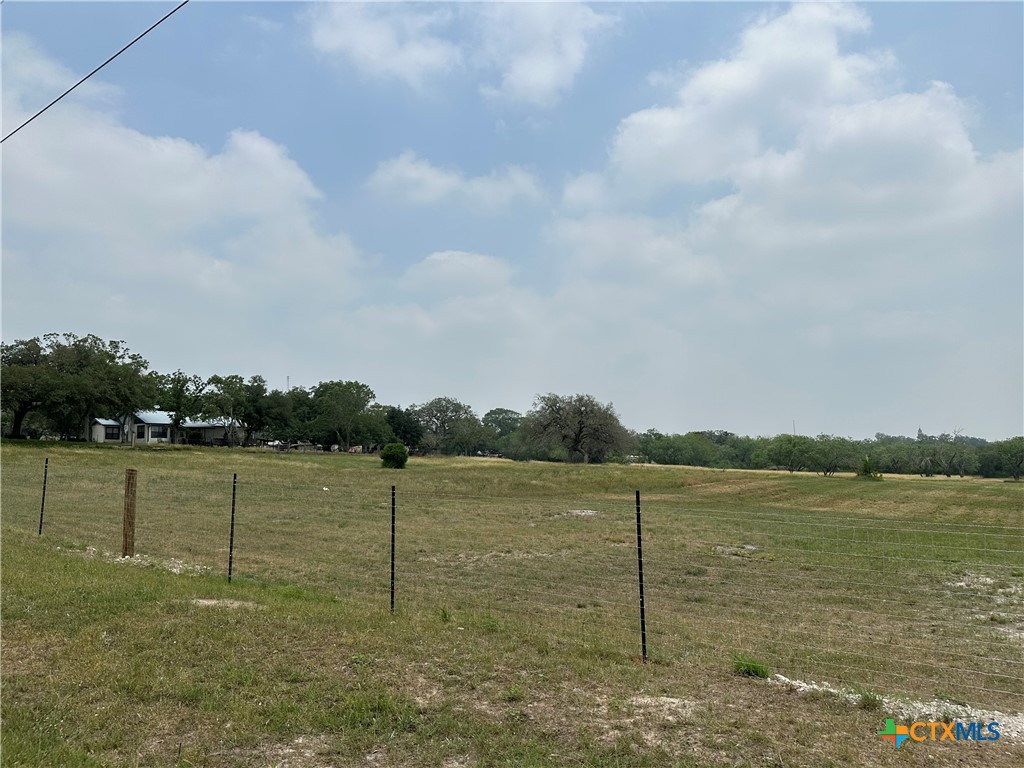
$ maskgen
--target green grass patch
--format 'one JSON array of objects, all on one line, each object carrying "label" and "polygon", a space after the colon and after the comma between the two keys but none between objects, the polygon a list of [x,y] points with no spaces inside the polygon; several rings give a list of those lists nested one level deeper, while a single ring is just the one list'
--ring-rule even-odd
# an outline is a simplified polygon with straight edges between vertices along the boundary
[{"label": "green grass patch", "polygon": [[772,673],[770,668],[767,664],[752,658],[744,656],[736,656],[733,660],[733,671],[740,675],[762,679],[767,679],[771,677]]}]

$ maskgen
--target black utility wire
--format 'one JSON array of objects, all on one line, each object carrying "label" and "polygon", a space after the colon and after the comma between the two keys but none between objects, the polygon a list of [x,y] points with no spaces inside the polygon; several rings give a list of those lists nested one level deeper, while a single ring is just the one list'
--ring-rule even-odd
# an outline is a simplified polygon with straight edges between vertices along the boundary
[{"label": "black utility wire", "polygon": [[0,143],[7,140],[42,114],[123,53],[176,12],[186,5],[191,0],[185,0],[109,58],[40,110],[10,133],[0,139]]}]

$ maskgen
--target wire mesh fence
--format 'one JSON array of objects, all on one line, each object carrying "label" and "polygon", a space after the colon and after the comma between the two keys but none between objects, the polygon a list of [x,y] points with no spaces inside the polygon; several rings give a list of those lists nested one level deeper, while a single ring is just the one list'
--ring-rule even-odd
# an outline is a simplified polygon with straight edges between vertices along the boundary
[{"label": "wire mesh fence", "polygon": [[[976,517],[903,515],[898,503],[884,515],[752,505],[705,507],[687,503],[684,491],[642,498],[647,647],[655,664],[730,664],[739,657],[759,660],[787,677],[931,699],[1018,710],[1024,698],[1024,524],[979,522]],[[574,495],[571,488],[554,497],[483,487],[471,495],[410,482],[397,484],[394,547],[394,610],[405,615],[427,615],[481,631],[508,631],[524,641],[553,646],[575,645],[597,655],[641,658],[641,635],[634,489]],[[232,494],[235,490],[234,577],[297,584],[390,610],[392,595],[392,490],[330,475],[320,464],[291,470],[287,476],[263,473],[221,474],[182,462],[138,473],[135,559],[184,572],[227,574]],[[117,558],[121,551],[124,469],[48,463],[43,535],[66,548]],[[5,466],[3,480],[5,525],[35,530],[43,502],[43,466]]]}]

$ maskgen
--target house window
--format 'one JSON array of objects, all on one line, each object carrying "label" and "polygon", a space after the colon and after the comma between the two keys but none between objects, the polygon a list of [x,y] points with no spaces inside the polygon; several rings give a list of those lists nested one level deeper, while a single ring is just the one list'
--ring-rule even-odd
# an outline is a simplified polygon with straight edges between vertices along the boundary
[{"label": "house window", "polygon": [[150,429],[150,435],[151,439],[168,439],[168,426],[152,426]]},{"label": "house window", "polygon": [[120,440],[120,427],[116,426],[105,426],[104,440],[109,441],[115,441]]},{"label": "house window", "polygon": [[141,424],[137,426],[137,440],[146,440],[146,429],[145,425]]}]

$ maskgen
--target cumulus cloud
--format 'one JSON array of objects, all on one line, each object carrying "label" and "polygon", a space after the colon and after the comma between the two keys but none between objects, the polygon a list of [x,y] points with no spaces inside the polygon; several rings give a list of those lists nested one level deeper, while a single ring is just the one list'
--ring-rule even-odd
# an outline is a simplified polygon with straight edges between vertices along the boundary
[{"label": "cumulus cloud", "polygon": [[481,91],[487,96],[502,100],[546,107],[553,105],[571,86],[584,65],[589,50],[594,41],[618,24],[616,17],[577,3],[552,3],[516,4],[496,3],[481,5],[479,22],[481,33],[477,55],[499,71],[500,84],[484,84]]},{"label": "cumulus cloud", "polygon": [[[397,79],[419,91],[455,71],[467,70],[484,81],[479,88],[484,95],[501,102],[545,108],[553,106],[570,88],[583,68],[592,44],[618,23],[616,17],[576,2],[570,3],[494,3],[466,4],[453,9],[426,10],[418,4],[334,4],[318,7],[306,15],[310,38],[315,49],[325,55],[348,62],[367,75]],[[490,82],[496,73],[498,83]]]},{"label": "cumulus cloud", "polygon": [[467,177],[458,170],[441,168],[419,157],[413,151],[407,151],[394,158],[381,162],[368,180],[369,187],[380,194],[419,204],[431,204],[450,202],[490,211],[502,209],[516,202],[538,202],[543,196],[539,182],[529,171],[518,166],[508,166],[485,176]]},{"label": "cumulus cloud", "polygon": [[[67,100],[4,144],[4,322],[37,333],[54,327],[82,329],[121,338],[126,324],[158,333],[172,350],[199,329],[210,344],[241,337],[239,330],[248,323],[247,345],[268,318],[265,307],[351,298],[362,257],[343,233],[325,233],[315,224],[320,191],[283,146],[254,131],[233,130],[215,153],[183,138],[149,135],[124,125],[102,102]],[[10,41],[5,39],[5,77],[20,87],[3,90],[5,120],[17,121],[28,115],[24,95],[49,82],[61,66],[39,53],[25,58],[10,57]],[[175,334],[174,317],[186,318]]]},{"label": "cumulus cloud", "polygon": [[[80,78],[81,74],[75,73],[44,53],[29,36],[19,32],[3,33],[2,41],[3,63],[3,87],[5,134],[16,127],[14,112],[25,111],[24,119],[59,95]],[[120,92],[116,87],[92,78],[80,86],[65,100],[65,104],[85,103],[110,105],[116,102]]]},{"label": "cumulus cloud", "polygon": [[450,23],[453,14],[447,9],[426,10],[424,6],[382,4],[332,3],[314,6],[307,16],[310,39],[315,49],[326,55],[340,57],[353,65],[360,71],[371,76],[397,79],[416,89],[422,89],[432,78],[452,72],[462,64],[462,53],[460,47],[440,34]]},{"label": "cumulus cloud", "polygon": [[863,11],[845,4],[798,4],[782,16],[764,17],[744,32],[733,56],[695,67],[678,91],[675,105],[651,107],[632,114],[621,122],[611,148],[611,162],[617,173],[627,182],[653,191],[673,183],[706,182],[730,177],[740,165],[780,142],[788,142],[815,110],[872,96],[881,75],[894,64],[889,53],[845,54],[840,51],[840,36],[869,30],[871,22]]},{"label": "cumulus cloud", "polygon": [[405,290],[420,295],[429,300],[438,297],[443,297],[487,294],[508,285],[512,272],[510,265],[503,260],[489,255],[460,251],[446,251],[433,253],[409,268],[402,277],[400,284]]},{"label": "cumulus cloud", "polygon": [[[916,92],[901,88],[895,57],[887,51],[849,52],[847,42],[871,31],[865,11],[838,4],[803,4],[759,19],[743,31],[730,55],[689,68],[681,77],[673,103],[645,108],[623,118],[610,141],[607,167],[571,175],[564,186],[560,216],[549,229],[576,271],[606,285],[599,275],[613,276],[621,302],[650,325],[690,330],[693,336],[665,341],[687,351],[689,363],[665,372],[669,381],[687,367],[711,366],[716,352],[696,337],[726,337],[735,375],[761,364],[788,382],[780,367],[804,371],[816,400],[797,400],[781,386],[760,402],[778,402],[827,424],[829,389],[846,392],[851,407],[866,407],[873,387],[877,370],[907,368],[889,388],[886,406],[869,406],[882,418],[898,424],[901,409],[938,405],[919,391],[926,381],[948,393],[970,388],[971,371],[983,371],[996,391],[1020,379],[1020,299],[1005,299],[1004,282],[1021,280],[1024,153],[1020,149],[983,156],[973,145],[969,128],[977,117],[949,84],[935,82]],[[998,326],[1005,331],[1002,356],[984,348]],[[721,383],[715,396],[744,398],[744,389]],[[655,401],[674,396],[668,387]]]}]

